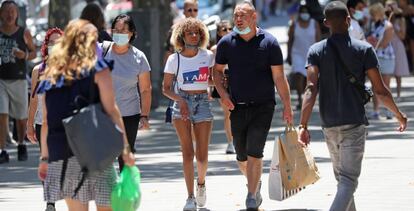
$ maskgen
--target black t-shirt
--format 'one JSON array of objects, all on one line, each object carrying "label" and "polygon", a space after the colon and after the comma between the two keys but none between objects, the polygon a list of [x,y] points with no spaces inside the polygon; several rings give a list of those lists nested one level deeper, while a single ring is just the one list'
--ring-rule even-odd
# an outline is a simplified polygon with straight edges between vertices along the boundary
[{"label": "black t-shirt", "polygon": [[253,102],[263,102],[275,99],[275,88],[272,76],[271,66],[279,65],[283,65],[283,58],[280,47],[276,39],[269,33],[259,28],[255,37],[248,41],[243,40],[237,33],[233,32],[223,37],[219,42],[217,46],[216,63],[221,64],[228,64],[229,90],[233,101],[237,102],[244,102],[248,103]]},{"label": "black t-shirt", "polygon": [[[336,58],[334,49],[326,45],[328,40],[323,40],[313,45],[312,45],[308,52],[307,67],[312,66],[317,66],[319,70],[319,78],[318,82],[319,96],[319,105],[322,122],[322,127],[332,127],[349,124],[368,124],[365,113],[365,109],[360,96],[356,88],[346,77],[345,71],[338,59]],[[329,38],[335,43],[339,50],[342,58],[344,62],[360,82],[364,84],[367,70],[373,68],[378,68],[378,59],[372,46],[366,42],[351,38],[347,35],[334,34]]]}]

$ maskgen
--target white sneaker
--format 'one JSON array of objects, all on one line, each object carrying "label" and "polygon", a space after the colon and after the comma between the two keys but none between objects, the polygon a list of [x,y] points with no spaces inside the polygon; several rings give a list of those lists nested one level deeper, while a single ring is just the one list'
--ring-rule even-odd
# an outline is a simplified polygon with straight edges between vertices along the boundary
[{"label": "white sneaker", "polygon": [[189,196],[186,201],[186,203],[183,209],[183,211],[197,211],[197,204],[195,199],[194,196]]},{"label": "white sneaker", "polygon": [[205,184],[201,185],[198,185],[197,183],[196,199],[197,205],[201,207],[204,207],[206,203],[206,189]]},{"label": "white sneaker", "polygon": [[231,143],[230,143],[227,145],[226,154],[235,154],[235,149],[233,144]]}]

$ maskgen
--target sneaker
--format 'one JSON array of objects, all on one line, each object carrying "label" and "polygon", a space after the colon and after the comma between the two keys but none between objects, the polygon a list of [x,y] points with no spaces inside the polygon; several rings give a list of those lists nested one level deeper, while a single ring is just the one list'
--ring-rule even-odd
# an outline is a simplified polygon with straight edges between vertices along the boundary
[{"label": "sneaker", "polygon": [[186,203],[183,209],[183,211],[197,211],[197,204],[195,199],[194,196],[189,196],[186,201]]},{"label": "sneaker", "polygon": [[22,144],[19,144],[17,147],[18,161],[26,161],[28,158],[27,148],[26,145]]},{"label": "sneaker", "polygon": [[380,118],[379,113],[374,111],[369,114],[368,119],[373,120],[379,120]]},{"label": "sneaker", "polygon": [[8,153],[4,150],[2,150],[0,154],[0,164],[4,163],[8,163],[9,161],[9,157]]},{"label": "sneaker", "polygon": [[233,144],[231,143],[230,142],[227,146],[226,150],[226,154],[235,154],[235,149]]},{"label": "sneaker", "polygon": [[262,203],[263,199],[260,192],[261,190],[262,181],[259,181],[256,194],[256,201],[257,209]]},{"label": "sneaker", "polygon": [[393,118],[393,113],[388,110],[385,112],[386,119],[390,120],[391,119]]},{"label": "sneaker", "polygon": [[51,204],[48,204],[45,210],[46,211],[56,211],[55,206]]},{"label": "sneaker", "polygon": [[246,203],[246,211],[256,211],[258,210],[256,198],[253,195],[249,194],[248,193],[246,200],[245,205]]},{"label": "sneaker", "polygon": [[196,201],[198,206],[203,207],[205,206],[206,202],[206,189],[205,184],[202,185],[198,184],[196,190],[197,188],[196,193]]}]

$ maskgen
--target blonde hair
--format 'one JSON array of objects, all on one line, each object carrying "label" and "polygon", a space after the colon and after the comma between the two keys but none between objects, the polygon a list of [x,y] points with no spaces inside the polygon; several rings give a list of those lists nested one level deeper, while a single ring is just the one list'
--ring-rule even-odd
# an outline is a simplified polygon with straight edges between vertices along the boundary
[{"label": "blonde hair", "polygon": [[191,29],[198,29],[198,30],[200,34],[200,38],[199,47],[203,49],[207,47],[209,40],[209,33],[207,27],[200,20],[192,18],[186,18],[181,21],[175,25],[172,34],[170,41],[176,51],[181,51],[185,49],[184,36],[185,32]]},{"label": "blonde hair", "polygon": [[369,7],[369,12],[371,16],[374,16],[375,14],[379,14],[383,16],[385,16],[385,9],[383,5],[383,4],[378,2],[374,4]]},{"label": "blonde hair", "polygon": [[[49,79],[53,85],[59,79],[62,75],[66,81],[71,81],[80,77],[82,70],[89,70],[93,68],[97,60],[96,53],[96,44],[98,36],[96,29],[89,21],[80,19],[78,20],[74,20],[69,23],[66,28],[63,35],[54,46],[50,55],[47,61],[47,65],[42,79]],[[76,64],[75,68],[69,67],[74,64]],[[94,28],[96,30],[90,30]]]}]

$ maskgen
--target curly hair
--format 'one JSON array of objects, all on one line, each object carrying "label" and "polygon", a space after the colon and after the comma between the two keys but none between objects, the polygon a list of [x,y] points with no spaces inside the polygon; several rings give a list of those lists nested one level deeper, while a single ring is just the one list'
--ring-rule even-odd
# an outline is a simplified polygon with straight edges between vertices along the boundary
[{"label": "curly hair", "polygon": [[[59,79],[62,75],[66,81],[71,81],[75,79],[80,78],[82,70],[90,70],[94,66],[97,59],[96,52],[96,48],[98,35],[95,27],[89,22],[82,19],[78,19],[70,22],[67,26],[61,39],[53,48],[53,53],[48,57],[45,73],[41,79],[49,79],[53,85]],[[70,68],[70,64],[76,64],[76,68]]]},{"label": "curly hair", "polygon": [[40,50],[41,51],[42,59],[45,62],[49,54],[48,49],[49,42],[51,35],[56,34],[63,36],[63,31],[59,28],[58,27],[54,27],[54,28],[49,29],[46,33],[45,37]]},{"label": "curly hair", "polygon": [[205,49],[207,46],[209,42],[209,32],[206,26],[200,20],[192,18],[186,18],[181,21],[174,26],[170,42],[174,47],[175,50],[179,52],[180,51],[184,50],[185,46],[184,40],[184,36],[185,32],[191,29],[198,29],[200,33],[200,38],[199,47]]}]

